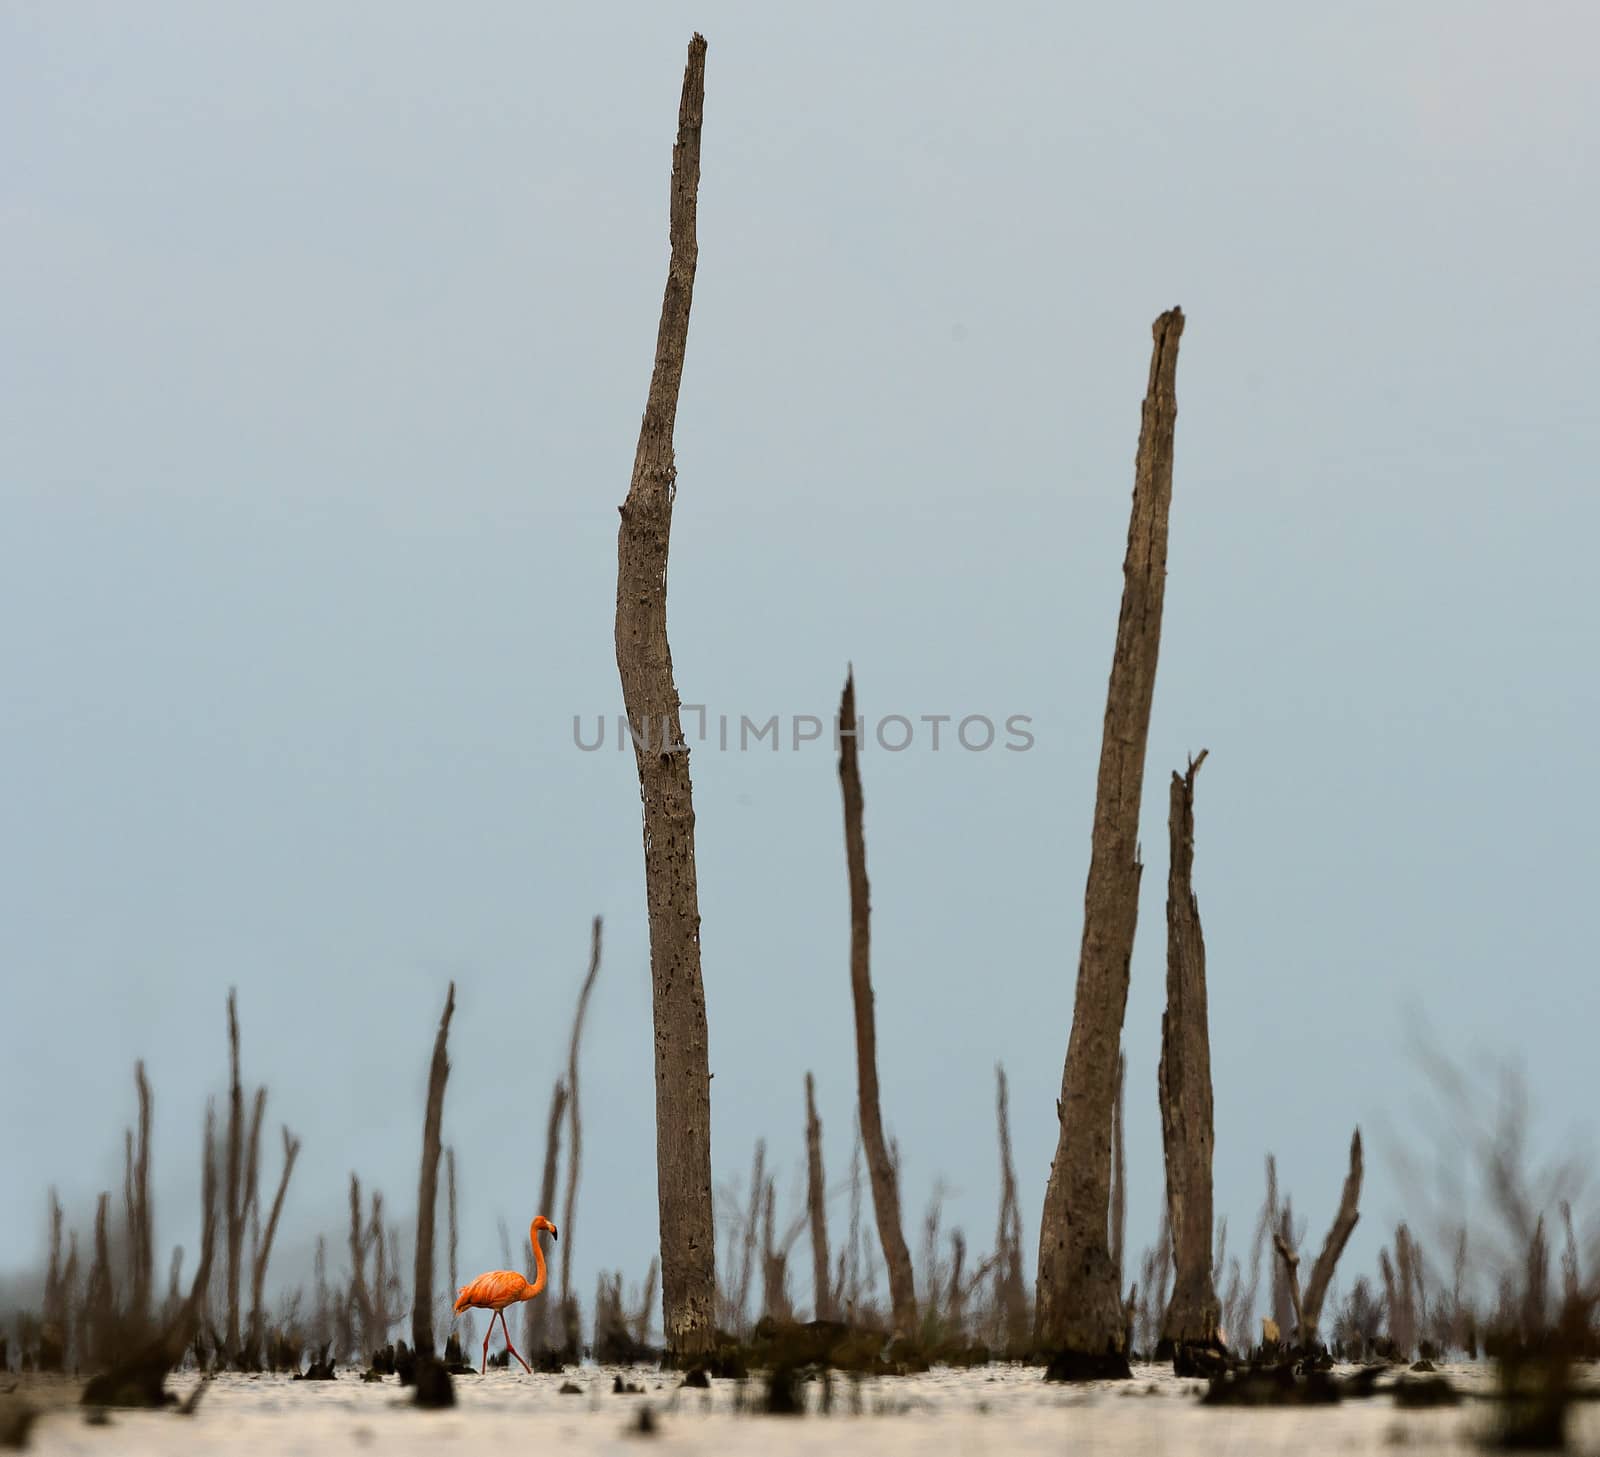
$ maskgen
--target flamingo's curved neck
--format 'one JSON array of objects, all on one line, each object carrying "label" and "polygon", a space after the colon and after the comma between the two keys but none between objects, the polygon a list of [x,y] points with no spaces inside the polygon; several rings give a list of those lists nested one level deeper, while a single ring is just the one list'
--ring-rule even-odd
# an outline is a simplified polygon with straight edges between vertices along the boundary
[{"label": "flamingo's curved neck", "polygon": [[532,1298],[544,1290],[547,1280],[547,1266],[540,1239],[540,1234],[536,1221],[530,1228],[530,1240],[535,1261],[536,1275],[524,1298]]}]

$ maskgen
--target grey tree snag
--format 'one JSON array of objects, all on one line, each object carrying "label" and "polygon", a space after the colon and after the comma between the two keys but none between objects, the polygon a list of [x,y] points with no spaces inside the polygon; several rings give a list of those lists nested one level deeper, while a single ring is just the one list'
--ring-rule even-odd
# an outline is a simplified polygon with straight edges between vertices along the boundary
[{"label": "grey tree snag", "polygon": [[657,1166],[664,1328],[668,1346],[681,1357],[708,1349],[714,1337],[715,1287],[708,1039],[702,975],[691,780],[666,629],[668,547],[676,479],[673,432],[683,370],[697,256],[696,209],[700,162],[706,42],[696,33],[689,44],[673,163],[669,231],[671,251],[652,375],[628,495],[620,509],[615,647],[626,713],[635,730],[634,750],[641,789],[655,1040]]},{"label": "grey tree snag", "polygon": [[[573,1244],[571,1227],[574,1223],[574,1210],[581,1168],[581,1125],[579,1099],[578,1057],[585,1015],[601,962],[602,918],[597,915],[592,919],[590,960],[575,1012],[570,1041],[567,1084],[569,1129],[568,1172],[560,1229],[568,1231],[566,1238],[561,1239],[560,1302],[564,1311],[569,1308],[571,1263]],[[537,1213],[549,1214],[542,1207]]]},{"label": "grey tree snag", "polygon": [[814,1292],[814,1319],[833,1320],[834,1313],[830,1281],[831,1273],[826,1216],[826,1197],[822,1148],[822,1131],[815,1104],[813,1075],[808,1071],[805,1078],[806,1108],[807,1202],[812,1241]]},{"label": "grey tree snag", "polygon": [[1170,858],[1167,909],[1167,1007],[1162,1020],[1162,1046],[1158,1074],[1169,1217],[1175,1260],[1175,1283],[1163,1323],[1163,1339],[1181,1346],[1214,1344],[1222,1316],[1212,1273],[1214,1124],[1209,1049],[1205,954],[1198,904],[1192,888],[1194,848],[1194,781],[1207,752],[1203,750],[1183,775],[1172,775],[1169,815]]},{"label": "grey tree snag", "polygon": [[[544,1161],[537,1212],[546,1212],[554,1206],[558,1172],[560,1133],[567,1097],[566,1085],[558,1079],[554,1086],[548,1114]],[[545,1298],[524,1302],[524,1335],[527,1346],[533,1351],[543,1351],[547,1348],[545,1312],[550,1308]],[[525,1272],[528,1281],[533,1281],[532,1250],[528,1248],[529,1265]],[[542,1244],[546,1236],[542,1231],[538,1234]]]},{"label": "grey tree snag", "polygon": [[244,1119],[243,1092],[240,1074],[240,1042],[235,989],[230,989],[227,1004],[230,1068],[229,1114],[227,1130],[225,1204],[227,1244],[226,1283],[226,1356],[229,1361],[236,1361],[240,1348],[240,1284],[243,1238],[248,1201],[244,1187]]},{"label": "grey tree snag", "polygon": [[133,1312],[138,1322],[144,1324],[149,1318],[153,1280],[153,1223],[149,1193],[151,1094],[144,1064],[141,1060],[136,1063],[135,1076],[139,1107],[137,1145],[133,1176],[136,1215],[131,1221],[133,1293]]},{"label": "grey tree snag", "polygon": [[858,761],[853,671],[848,673],[841,700],[838,725],[850,910],[850,966],[855,1018],[860,1124],[877,1224],[888,1274],[894,1327],[899,1334],[911,1338],[918,1327],[912,1265],[902,1228],[896,1166],[884,1137],[877,1072],[874,1000],[870,977],[870,897],[864,845],[862,792]]},{"label": "grey tree snag", "polygon": [[1358,1127],[1353,1134],[1350,1150],[1350,1165],[1342,1192],[1340,1205],[1321,1252],[1313,1267],[1302,1299],[1299,1320],[1298,1344],[1309,1350],[1316,1340],[1321,1312],[1336,1266],[1359,1219],[1359,1200],[1363,1174],[1363,1160],[1360,1134]]},{"label": "grey tree snag", "polygon": [[1105,711],[1076,994],[1059,1107],[1059,1136],[1043,1207],[1034,1335],[1038,1350],[1086,1357],[1123,1356],[1126,1340],[1116,1275],[1107,1240],[1113,1103],[1141,876],[1138,835],[1144,766],[1162,619],[1176,413],[1175,375],[1184,315],[1174,308],[1154,321],[1153,350],[1143,408],[1124,573],[1124,587]]},{"label": "grey tree snag", "polygon": [[454,1008],[454,983],[450,983],[431,1058],[420,1165],[412,1321],[413,1348],[419,1358],[432,1358],[435,1353],[432,1318],[435,1229],[444,1094],[450,1067],[447,1050],[448,1031]]},{"label": "grey tree snag", "polygon": [[251,1360],[259,1360],[264,1332],[264,1299],[265,1277],[276,1232],[300,1144],[285,1124],[282,1130],[284,1161],[279,1182],[252,1269],[248,1353]]}]

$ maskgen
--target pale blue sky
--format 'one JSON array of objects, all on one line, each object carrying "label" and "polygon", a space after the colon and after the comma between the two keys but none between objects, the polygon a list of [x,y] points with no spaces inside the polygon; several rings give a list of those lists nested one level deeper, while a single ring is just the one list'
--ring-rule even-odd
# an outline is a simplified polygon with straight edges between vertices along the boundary
[{"label": "pale blue sky", "polygon": [[[224,1079],[223,998],[239,985],[248,1071],[305,1142],[282,1236],[291,1259],[340,1229],[348,1170],[410,1208],[428,1045],[447,977],[459,984],[446,1135],[460,1147],[466,1269],[498,1264],[497,1215],[525,1229],[592,912],[609,930],[584,1063],[586,1164],[573,1242],[585,1303],[600,1265],[640,1278],[655,1240],[649,998],[637,789],[630,755],[578,753],[570,720],[620,707],[612,644],[616,509],[626,490],[664,281],[668,171],[685,42],[709,37],[698,282],[680,419],[670,627],[682,696],[720,713],[831,713],[850,658],[864,713],[1033,715],[1031,752],[863,754],[884,1113],[901,1146],[911,1242],[935,1179],[979,1248],[995,1227],[994,1061],[1007,1065],[1031,1261],[1071,1011],[1093,786],[1151,319],[1185,307],[1167,620],[1148,756],[1145,895],[1128,1012],[1131,1240],[1152,1236],[1162,1195],[1155,1073],[1163,992],[1167,773],[1203,745],[1196,875],[1211,964],[1219,1207],[1246,1239],[1270,1148],[1320,1241],[1357,1119],[1375,1142],[1356,1266],[1413,1201],[1380,1156],[1383,1131],[1408,1132],[1407,1018],[1421,1013],[1447,1045],[1525,1054],[1542,1105],[1582,1115],[1592,1083],[1594,834],[1595,459],[1596,11],[1584,5],[1006,7],[980,23],[958,5],[648,7],[10,3],[0,14],[0,616],[3,776],[0,1271],[39,1260],[50,1181],[86,1223],[97,1188],[116,1187],[135,1057],[153,1069],[161,1244],[192,1240],[201,1109]],[[816,1071],[831,1175],[847,1172],[854,1091],[840,802],[831,750],[694,754],[718,1178],[742,1177],[758,1134],[791,1181],[802,1151],[802,1075]]]}]

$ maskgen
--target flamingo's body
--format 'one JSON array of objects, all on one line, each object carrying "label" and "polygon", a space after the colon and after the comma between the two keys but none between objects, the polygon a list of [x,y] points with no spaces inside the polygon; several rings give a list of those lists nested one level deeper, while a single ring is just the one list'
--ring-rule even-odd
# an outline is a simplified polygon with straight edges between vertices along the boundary
[{"label": "flamingo's body", "polygon": [[486,1272],[459,1289],[453,1312],[459,1314],[472,1307],[489,1309],[493,1312],[483,1347],[483,1368],[486,1372],[487,1350],[495,1319],[499,1319],[505,1335],[508,1350],[531,1375],[531,1369],[512,1343],[503,1313],[507,1306],[533,1299],[545,1289],[547,1278],[546,1264],[539,1238],[540,1230],[548,1231],[555,1238],[559,1238],[556,1226],[541,1214],[530,1225],[530,1241],[535,1260],[536,1278],[531,1284],[520,1272],[504,1270]]}]

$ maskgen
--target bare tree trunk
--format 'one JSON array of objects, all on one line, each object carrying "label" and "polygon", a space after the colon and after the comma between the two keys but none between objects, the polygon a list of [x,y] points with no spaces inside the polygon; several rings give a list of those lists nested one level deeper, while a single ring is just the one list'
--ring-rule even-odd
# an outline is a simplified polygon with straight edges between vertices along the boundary
[{"label": "bare tree trunk", "polygon": [[412,1320],[412,1344],[418,1359],[432,1359],[435,1355],[433,1321],[435,1218],[438,1189],[438,1169],[442,1148],[442,1108],[450,1066],[447,1047],[448,1031],[454,1008],[454,983],[450,982],[431,1058],[420,1164]]},{"label": "bare tree trunk", "polygon": [[596,915],[592,922],[590,963],[579,996],[570,1039],[567,1083],[569,1128],[568,1175],[560,1229],[566,1232],[561,1240],[561,1301],[564,1309],[569,1300],[575,1202],[580,1175],[581,1145],[581,1129],[579,1095],[578,1054],[585,1015],[600,965],[602,918]]},{"label": "bare tree trunk", "polygon": [[1126,1173],[1125,1102],[1126,1054],[1118,1053],[1116,1091],[1113,1114],[1113,1195],[1110,1232],[1112,1261],[1119,1291],[1124,1277],[1126,1217]]},{"label": "bare tree trunk", "polygon": [[657,1173],[665,1339],[679,1357],[703,1353],[714,1340],[715,1266],[708,1042],[701,959],[691,779],[666,629],[667,564],[676,474],[673,433],[683,370],[697,256],[696,219],[704,96],[705,40],[696,33],[689,46],[674,154],[669,230],[671,255],[659,326],[655,361],[627,499],[621,508],[615,645],[625,709],[636,732],[634,744],[642,802],[655,1038]]},{"label": "bare tree trunk", "polygon": [[239,1349],[240,1322],[239,1293],[245,1206],[242,1196],[244,1122],[243,1093],[240,1077],[239,1031],[235,991],[230,989],[227,1004],[228,1030],[231,1069],[227,1137],[225,1207],[227,1230],[226,1297],[226,1332],[227,1355],[230,1360]]},{"label": "bare tree trunk", "polygon": [[862,793],[858,757],[853,670],[847,674],[839,712],[839,772],[843,794],[851,927],[851,977],[855,1017],[860,1122],[879,1234],[889,1278],[894,1329],[900,1335],[914,1339],[917,1329],[917,1310],[912,1265],[902,1228],[896,1165],[888,1152],[883,1128],[877,1072],[874,997],[870,975],[870,895],[864,844]]},{"label": "bare tree trunk", "polygon": [[1026,1294],[1022,1270],[1022,1229],[1009,1127],[1008,1086],[1003,1067],[997,1063],[997,1128],[1000,1155],[1001,1199],[995,1246],[996,1305],[1003,1324],[1003,1343],[1008,1354],[1019,1354],[1026,1337]]},{"label": "bare tree trunk", "polygon": [[[1274,1283],[1274,1322],[1278,1326],[1282,1339],[1287,1342],[1295,1326],[1292,1294],[1287,1267],[1274,1267],[1278,1277]],[[1299,1242],[1292,1209],[1292,1196],[1285,1196],[1280,1208],[1275,1238],[1281,1237],[1291,1249],[1297,1249]]]},{"label": "bare tree trunk", "polygon": [[744,1335],[751,1280],[755,1265],[761,1200],[765,1185],[765,1140],[758,1139],[754,1149],[749,1208],[743,1223],[739,1277],[731,1298],[731,1323],[739,1335]]},{"label": "bare tree trunk", "polygon": [[[559,1164],[560,1130],[567,1099],[567,1089],[559,1079],[554,1086],[548,1115],[544,1162],[537,1213],[546,1213],[554,1205]],[[530,1351],[542,1352],[548,1349],[546,1313],[549,1307],[546,1299],[538,1299],[524,1303],[524,1336]],[[531,1246],[526,1276],[531,1282],[534,1276]]]},{"label": "bare tree trunk", "polygon": [[[450,1145],[445,1150],[446,1157],[449,1280],[448,1291],[452,1303],[460,1286],[458,1257],[459,1251],[459,1234],[456,1160],[454,1146]],[[458,1334],[460,1348],[470,1351],[474,1336],[474,1324],[469,1310]],[[525,1302],[525,1306],[544,1305],[544,1300]]]},{"label": "bare tree trunk", "polygon": [[64,1368],[67,1355],[69,1307],[62,1272],[62,1245],[64,1214],[56,1188],[52,1186],[49,1192],[50,1216],[50,1257],[44,1292],[38,1362],[40,1371],[58,1372]]},{"label": "bare tree trunk", "polygon": [[285,1125],[282,1130],[284,1149],[284,1163],[263,1236],[254,1263],[251,1286],[251,1313],[249,1325],[249,1358],[252,1363],[259,1359],[264,1331],[264,1286],[272,1245],[300,1145]]},{"label": "bare tree trunk", "polygon": [[1165,1315],[1162,1338],[1175,1344],[1175,1363],[1185,1365],[1183,1347],[1214,1345],[1221,1317],[1212,1268],[1214,1126],[1208,1026],[1205,951],[1197,900],[1191,887],[1194,850],[1193,784],[1207,753],[1203,749],[1184,775],[1172,774],[1169,817],[1170,859],[1167,911],[1167,1008],[1163,1016],[1159,1082],[1168,1205],[1176,1273],[1172,1298]]},{"label": "bare tree trunk", "polygon": [[1124,1318],[1107,1239],[1114,1087],[1136,924],[1141,870],[1138,837],[1143,775],[1163,607],[1176,409],[1174,381],[1184,315],[1176,308],[1158,317],[1141,429],[1124,575],[1124,589],[1106,706],[1076,996],[1059,1108],[1059,1139],[1043,1205],[1034,1344],[1070,1358],[1055,1369],[1057,1375],[1127,1375]]},{"label": "bare tree trunk", "polygon": [[807,1168],[807,1204],[812,1241],[814,1292],[814,1318],[818,1320],[835,1319],[831,1288],[821,1124],[815,1107],[813,1075],[808,1071],[805,1078],[807,1119],[806,1128]]},{"label": "bare tree trunk", "polygon": [[[1302,1296],[1298,1281],[1299,1258],[1294,1246],[1292,1219],[1286,1202],[1282,1218],[1282,1232],[1274,1230],[1273,1241],[1282,1262],[1282,1281],[1285,1303],[1292,1309],[1296,1347],[1310,1353],[1316,1346],[1321,1312],[1340,1257],[1359,1219],[1358,1205],[1363,1173],[1361,1140],[1358,1128],[1352,1138],[1349,1170],[1342,1192],[1340,1205]],[[1275,1171],[1269,1163],[1269,1201],[1275,1203],[1276,1193]],[[1390,1280],[1387,1251],[1382,1253],[1386,1281]],[[1288,1323],[1279,1321],[1286,1341],[1288,1337]]]},{"label": "bare tree trunk", "polygon": [[136,1328],[142,1329],[149,1320],[153,1281],[153,1229],[149,1197],[149,1148],[151,1117],[151,1095],[143,1061],[136,1062],[135,1076],[139,1107],[137,1139],[130,1166],[127,1194],[127,1215],[131,1277],[130,1312]]},{"label": "bare tree trunk", "polygon": [[355,1322],[360,1326],[358,1349],[362,1355],[375,1346],[375,1316],[365,1271],[365,1261],[367,1240],[362,1222],[361,1191],[358,1176],[352,1171],[349,1198],[350,1216],[349,1245],[352,1267],[350,1302],[354,1309]]}]

